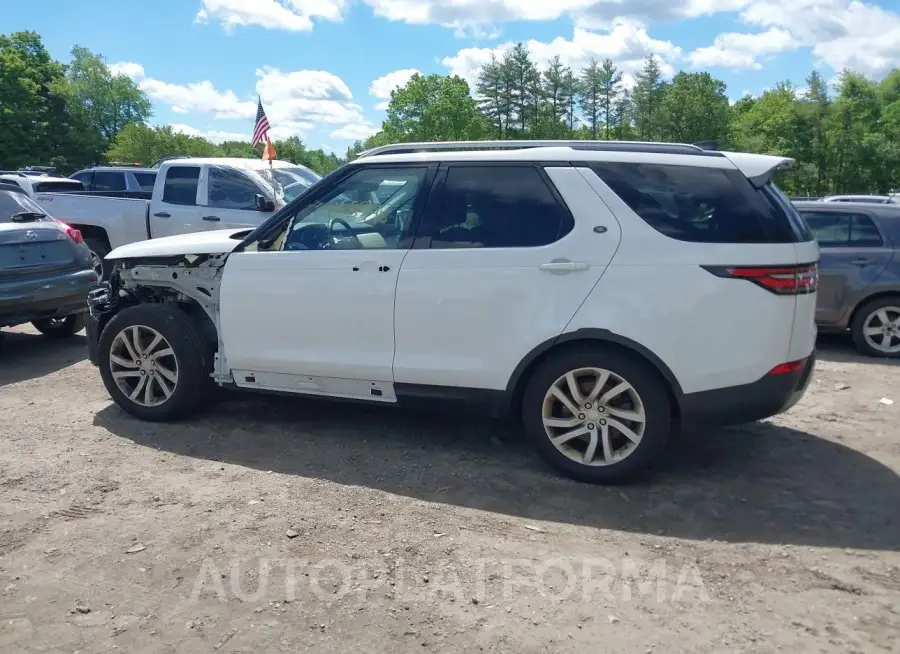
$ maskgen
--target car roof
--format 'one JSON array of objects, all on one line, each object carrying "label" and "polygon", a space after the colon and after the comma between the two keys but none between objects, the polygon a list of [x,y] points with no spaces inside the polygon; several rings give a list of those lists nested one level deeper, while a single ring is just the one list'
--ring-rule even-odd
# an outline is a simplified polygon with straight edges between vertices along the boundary
[{"label": "car roof", "polygon": [[95,167],[87,168],[80,170],[72,174],[76,174],[84,172],[109,171],[127,171],[145,173],[158,173],[157,169],[146,167],[118,166],[97,166]]},{"label": "car roof", "polygon": [[850,209],[869,212],[887,216],[900,216],[900,204],[892,203],[885,204],[865,202],[842,202],[841,203],[816,201],[794,201],[793,204],[797,209],[810,210],[823,210],[837,212],[846,211]]},{"label": "car roof", "polygon": [[[203,165],[219,165],[230,166],[238,168],[248,168],[254,170],[261,170],[269,167],[269,163],[261,159],[251,158],[227,157],[178,157],[161,161],[160,168],[164,165],[177,165],[180,163],[185,163]],[[271,166],[277,168],[300,167],[306,167],[281,160],[273,160]]]}]

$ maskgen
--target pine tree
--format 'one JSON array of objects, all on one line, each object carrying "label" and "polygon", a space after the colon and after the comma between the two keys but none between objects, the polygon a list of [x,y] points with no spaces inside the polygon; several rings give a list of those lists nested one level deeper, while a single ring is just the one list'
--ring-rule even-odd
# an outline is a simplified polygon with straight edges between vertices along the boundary
[{"label": "pine tree", "polygon": [[635,77],[636,82],[632,94],[632,103],[635,127],[638,139],[647,141],[659,139],[661,134],[660,121],[660,113],[664,88],[664,84],[659,63],[653,55],[648,55],[641,70]]},{"label": "pine tree", "polygon": [[600,97],[603,120],[605,127],[605,138],[609,140],[615,124],[616,114],[616,108],[622,93],[622,74],[615,65],[612,60],[607,58],[602,63],[598,71],[598,79],[600,87]]},{"label": "pine tree", "polygon": [[602,103],[602,86],[598,62],[592,58],[586,68],[582,70],[580,78],[580,106],[591,135],[591,139],[597,139],[598,126]]}]

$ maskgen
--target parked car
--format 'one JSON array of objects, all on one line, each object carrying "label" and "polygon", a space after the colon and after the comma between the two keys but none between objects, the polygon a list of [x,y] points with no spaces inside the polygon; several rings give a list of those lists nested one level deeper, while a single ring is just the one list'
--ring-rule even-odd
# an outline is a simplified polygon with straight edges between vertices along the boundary
[{"label": "parked car", "polygon": [[98,166],[74,172],[70,178],[83,183],[84,190],[94,192],[115,193],[119,197],[130,197],[146,199],[150,200],[158,170],[150,168],[144,168],[120,166]]},{"label": "parked car", "polygon": [[816,321],[823,331],[849,332],[858,349],[869,356],[899,358],[900,354],[900,205],[892,204],[878,205],[866,203],[827,203],[808,202],[794,204],[817,239],[821,248],[820,277]]},{"label": "parked car", "polygon": [[117,267],[109,281],[90,298],[89,353],[114,401],[133,415],[152,422],[186,416],[203,405],[212,386],[406,406],[445,402],[482,407],[490,414],[516,417],[545,461],[564,474],[589,482],[623,482],[648,468],[678,424],[728,424],[754,421],[789,409],[804,393],[814,366],[818,246],[798,214],[770,180],[774,172],[792,162],[785,157],[709,151],[690,145],[603,142],[486,142],[391,145],[364,153],[303,193],[259,227],[187,234],[121,246],[107,256]]},{"label": "parked car", "polygon": [[820,200],[824,202],[860,203],[881,204],[900,204],[900,197],[892,195],[835,195],[833,196],[826,196]]},{"label": "parked car", "polygon": [[111,249],[134,242],[197,231],[258,226],[284,203],[283,186],[315,172],[288,162],[275,161],[271,167],[264,161],[253,159],[223,158],[187,158],[165,160],[156,173],[151,199],[115,198],[75,194],[39,193],[35,199],[54,215],[81,231],[94,256],[97,269],[105,280],[108,276],[112,266],[103,260]]},{"label": "parked car", "polygon": [[42,174],[31,174],[20,172],[0,174],[0,182],[7,186],[13,186],[20,189],[33,199],[40,193],[52,192],[57,193],[62,192],[67,193],[85,191],[83,185],[78,181],[59,176]]},{"label": "parked car", "polygon": [[84,328],[88,292],[97,288],[99,279],[92,266],[90,253],[78,231],[46,215],[43,209],[30,199],[23,189],[0,188],[0,327],[8,327],[31,322],[39,332],[53,338],[71,336]]}]

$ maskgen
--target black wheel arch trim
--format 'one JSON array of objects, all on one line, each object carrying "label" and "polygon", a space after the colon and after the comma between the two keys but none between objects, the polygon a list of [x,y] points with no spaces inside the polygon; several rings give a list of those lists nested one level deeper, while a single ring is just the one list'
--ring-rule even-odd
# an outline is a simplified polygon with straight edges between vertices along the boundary
[{"label": "black wheel arch trim", "polygon": [[536,360],[555,346],[579,341],[588,342],[610,343],[631,350],[645,359],[659,372],[670,386],[676,402],[680,404],[680,399],[683,395],[683,389],[669,367],[656,355],[646,347],[633,340],[603,328],[582,328],[572,332],[568,332],[547,340],[532,349],[519,363],[514,370],[507,384],[506,393],[512,403],[514,395],[519,387],[525,373]]}]

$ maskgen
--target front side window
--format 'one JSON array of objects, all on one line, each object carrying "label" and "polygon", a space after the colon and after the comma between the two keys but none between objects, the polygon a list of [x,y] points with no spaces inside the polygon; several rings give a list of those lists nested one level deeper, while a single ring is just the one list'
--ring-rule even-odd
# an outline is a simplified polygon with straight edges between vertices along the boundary
[{"label": "front side window", "polygon": [[573,222],[570,213],[557,199],[536,167],[530,166],[462,166],[450,166],[444,185],[440,207],[431,212],[418,231],[417,238],[429,239],[431,249],[468,248],[515,248],[544,246],[559,240],[573,228]]},{"label": "front side window", "polygon": [[196,166],[171,166],[166,173],[162,202],[170,204],[192,206],[196,205],[196,199],[200,173],[200,168]]},{"label": "front side window", "polygon": [[427,167],[375,168],[367,167],[356,172],[339,183],[324,196],[300,209],[289,225],[283,246],[284,250],[397,248],[412,216],[414,205],[427,176]]},{"label": "front side window", "polygon": [[208,195],[208,206],[218,208],[244,210],[252,210],[256,209],[255,196],[264,194],[260,187],[247,176],[240,171],[233,168],[214,166],[209,168]]},{"label": "front side window", "polygon": [[790,220],[775,202],[754,187],[739,171],[676,165],[604,162],[589,164],[592,169],[626,205],[655,230],[671,238],[684,241],[711,243],[780,243],[797,242],[800,238]]},{"label": "front side window", "polygon": [[883,240],[877,227],[869,216],[862,214],[855,214],[839,212],[815,211],[802,212],[805,219],[816,239],[821,247],[878,247],[883,245]]}]

